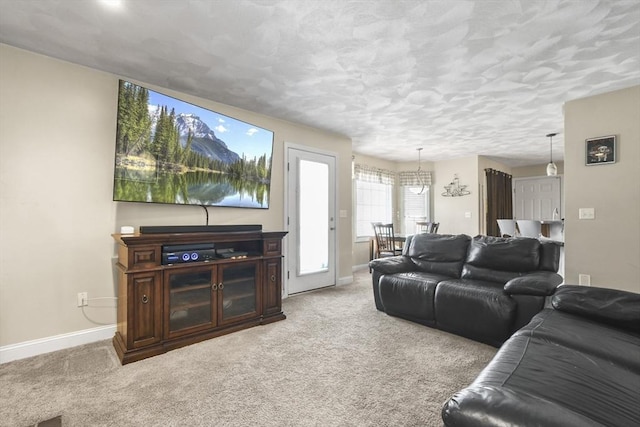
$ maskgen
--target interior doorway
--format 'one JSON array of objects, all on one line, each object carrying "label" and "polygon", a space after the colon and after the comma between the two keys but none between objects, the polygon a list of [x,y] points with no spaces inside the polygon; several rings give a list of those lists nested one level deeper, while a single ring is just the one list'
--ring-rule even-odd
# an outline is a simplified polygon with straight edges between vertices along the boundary
[{"label": "interior doorway", "polygon": [[562,195],[562,180],[560,176],[548,176],[543,177],[517,178],[513,179],[514,202],[513,200],[514,219],[548,220],[563,218]]},{"label": "interior doorway", "polygon": [[285,294],[289,295],[336,284],[336,178],[335,174],[336,154],[321,152],[313,148],[285,144],[287,165],[286,184],[286,223],[288,232],[286,253]]}]

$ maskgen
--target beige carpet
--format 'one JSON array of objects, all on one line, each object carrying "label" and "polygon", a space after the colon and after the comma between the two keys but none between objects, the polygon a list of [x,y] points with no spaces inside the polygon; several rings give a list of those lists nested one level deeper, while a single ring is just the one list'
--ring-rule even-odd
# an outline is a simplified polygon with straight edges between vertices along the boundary
[{"label": "beige carpet", "polygon": [[0,426],[26,427],[62,415],[62,426],[317,426],[441,426],[440,410],[443,403],[451,394],[471,382],[496,352],[494,348],[384,314],[375,309],[368,270],[356,272],[354,284],[304,294],[286,299],[283,308],[289,319],[199,343],[125,366],[120,364],[109,340],[0,365]]}]

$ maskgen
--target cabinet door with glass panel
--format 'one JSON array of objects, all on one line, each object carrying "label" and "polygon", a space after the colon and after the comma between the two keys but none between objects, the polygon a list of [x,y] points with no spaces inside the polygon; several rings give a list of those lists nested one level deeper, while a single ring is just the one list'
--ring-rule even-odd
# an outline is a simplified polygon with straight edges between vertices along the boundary
[{"label": "cabinet door with glass panel", "polygon": [[217,266],[204,266],[187,269],[189,270],[179,269],[165,271],[164,284],[165,288],[164,305],[164,330],[166,338],[173,338],[198,331],[215,327],[217,323],[216,312],[218,287],[217,282]]},{"label": "cabinet door with glass panel", "polygon": [[261,288],[259,285],[260,272],[262,264],[258,261],[245,261],[236,263],[222,264],[218,266],[218,311],[217,309],[218,324],[223,325],[245,319],[258,318],[261,314]]}]

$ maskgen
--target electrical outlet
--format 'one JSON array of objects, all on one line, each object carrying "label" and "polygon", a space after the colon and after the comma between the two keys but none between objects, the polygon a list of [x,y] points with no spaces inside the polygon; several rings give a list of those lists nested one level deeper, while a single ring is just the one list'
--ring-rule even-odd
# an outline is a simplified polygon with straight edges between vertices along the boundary
[{"label": "electrical outlet", "polygon": [[579,274],[579,278],[578,279],[579,285],[586,286],[590,286],[590,275],[586,274]]},{"label": "electrical outlet", "polygon": [[88,304],[88,293],[86,292],[81,292],[77,294],[77,306],[80,307],[87,306]]}]

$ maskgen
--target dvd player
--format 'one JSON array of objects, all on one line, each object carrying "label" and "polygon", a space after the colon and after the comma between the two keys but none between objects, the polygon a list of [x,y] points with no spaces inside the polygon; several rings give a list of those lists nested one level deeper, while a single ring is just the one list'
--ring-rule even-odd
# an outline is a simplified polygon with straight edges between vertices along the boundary
[{"label": "dvd player", "polygon": [[197,262],[203,262],[216,259],[215,245],[212,243],[205,243],[201,244],[177,245],[167,245],[162,247],[162,265],[166,265],[182,263]]}]

